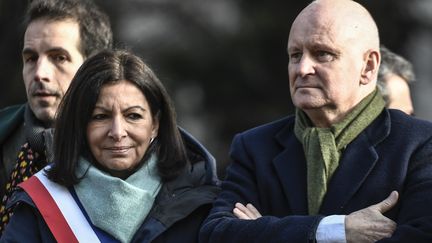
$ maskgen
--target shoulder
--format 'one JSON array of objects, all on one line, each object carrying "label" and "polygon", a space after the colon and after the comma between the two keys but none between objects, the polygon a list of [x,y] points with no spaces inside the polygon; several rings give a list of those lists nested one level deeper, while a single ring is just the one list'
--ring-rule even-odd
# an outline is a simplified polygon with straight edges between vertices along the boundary
[{"label": "shoulder", "polygon": [[[2,242],[55,242],[54,238],[39,212],[35,207],[32,201],[28,195],[24,191],[20,190],[15,192],[13,196],[13,200],[15,203],[13,211],[14,212],[2,236]],[[12,205],[12,202],[7,205]]]},{"label": "shoulder", "polygon": [[18,116],[22,114],[24,114],[25,106],[25,104],[21,104],[19,105],[15,105],[6,107],[0,110],[0,118],[13,117]]},{"label": "shoulder", "polygon": [[273,147],[278,144],[280,139],[285,137],[290,136],[293,130],[295,120],[295,116],[289,116],[266,124],[264,124],[256,127],[245,131],[240,133],[235,136],[232,143],[232,147],[235,147],[240,144],[243,146],[254,148],[255,147],[260,147],[261,149],[265,147]]},{"label": "shoulder", "polygon": [[398,110],[390,109],[388,109],[389,114],[391,119],[392,127],[396,128],[394,129],[400,128],[418,130],[432,127],[432,123],[428,121],[424,120],[411,116],[408,115]]},{"label": "shoulder", "polygon": [[401,111],[389,109],[390,125],[390,135],[396,139],[409,139],[405,142],[414,141],[420,141],[429,140],[432,136],[432,123],[428,121],[420,119],[407,115]]},{"label": "shoulder", "polygon": [[184,141],[187,150],[189,163],[186,166],[177,177],[165,183],[161,193],[162,195],[176,194],[174,195],[182,194],[183,196],[188,195],[193,195],[192,198],[211,198],[213,199],[218,192],[220,182],[217,176],[216,165],[216,161],[212,154],[194,137],[184,129],[179,127],[180,132]]},{"label": "shoulder", "polygon": [[[35,210],[39,211],[36,204],[42,200],[45,204],[50,201],[54,201],[52,192],[59,194],[58,193],[59,189],[61,186],[47,178],[46,173],[49,168],[51,168],[51,165],[48,165],[27,179],[16,186],[13,190],[13,192],[9,199],[7,204],[7,208],[13,208],[17,205],[24,204],[35,209]],[[32,200],[35,199],[36,203]],[[63,193],[63,191],[60,192]]]},{"label": "shoulder", "polygon": [[[149,216],[163,225],[166,230],[158,239],[170,236],[175,236],[180,233],[185,236],[192,232],[191,235],[196,236],[198,232],[199,226],[202,222],[207,214],[213,202],[219,193],[220,187],[206,180],[206,163],[202,160],[186,167],[181,174],[172,180],[164,183],[154,203],[153,208],[158,210],[152,210]],[[151,227],[153,230],[159,226],[154,224],[154,220],[145,220],[144,228]],[[194,225],[195,231],[189,227]],[[194,222],[191,226],[188,222]],[[159,242],[157,239],[155,242]]]},{"label": "shoulder", "polygon": [[[208,164],[204,161],[201,161],[190,164],[183,170],[181,174],[172,180],[164,183],[164,188],[168,191],[162,190],[169,193],[167,194],[177,194],[187,192],[201,192],[199,193],[192,193],[193,197],[203,198],[208,197],[213,198],[219,191],[219,181],[208,180],[209,174],[212,169],[208,168]],[[189,193],[185,193],[186,196]]]},{"label": "shoulder", "polygon": [[378,151],[380,151],[384,154],[389,154],[401,156],[403,155],[407,156],[411,156],[416,153],[421,152],[419,153],[427,152],[432,149],[432,123],[428,121],[423,120],[407,115],[401,111],[390,109],[385,109],[380,115],[365,131],[365,133],[371,143],[377,146]]},{"label": "shoulder", "polygon": [[36,209],[36,207],[34,203],[28,194],[22,189],[18,187],[17,187],[11,196],[6,206],[8,208],[13,208],[17,205],[19,204],[23,204],[27,206],[27,207],[31,207]]},{"label": "shoulder", "polygon": [[0,142],[4,141],[4,140],[13,131],[24,121],[24,115],[25,105],[13,105],[15,106],[11,106],[1,109],[0,112]]},{"label": "shoulder", "polygon": [[216,160],[212,154],[208,151],[206,147],[202,144],[194,137],[183,128],[179,127],[179,130],[181,134],[186,147],[191,168],[184,169],[183,177],[186,173],[186,177],[190,177],[196,181],[203,181],[204,184],[218,185],[219,181],[217,177],[216,164]]},{"label": "shoulder", "polygon": [[295,118],[292,114],[292,116],[285,117],[265,124],[255,127],[240,133],[235,136],[241,136],[247,138],[271,137],[273,137],[278,134],[281,130],[284,130],[287,126],[294,125]]}]

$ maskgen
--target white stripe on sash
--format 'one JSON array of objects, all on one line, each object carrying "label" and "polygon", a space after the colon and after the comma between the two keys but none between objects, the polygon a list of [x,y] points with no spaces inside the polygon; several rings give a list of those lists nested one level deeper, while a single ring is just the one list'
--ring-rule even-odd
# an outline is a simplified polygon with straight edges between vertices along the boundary
[{"label": "white stripe on sash", "polygon": [[67,188],[58,184],[53,182],[47,178],[43,169],[34,175],[38,178],[41,183],[43,184],[54,200],[79,242],[99,243],[100,241],[96,234],[87,220],[79,207]]}]

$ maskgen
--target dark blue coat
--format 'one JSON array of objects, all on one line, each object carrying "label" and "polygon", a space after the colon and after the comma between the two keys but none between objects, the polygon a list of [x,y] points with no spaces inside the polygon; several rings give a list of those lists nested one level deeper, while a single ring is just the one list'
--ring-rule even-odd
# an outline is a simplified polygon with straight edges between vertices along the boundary
[{"label": "dark blue coat", "polygon": [[[399,111],[387,109],[352,142],[348,145],[342,155],[339,166],[331,180],[320,210],[320,215],[308,216],[306,177],[306,163],[302,145],[294,135],[294,117],[290,117],[241,133],[234,138],[231,150],[232,163],[227,170],[226,180],[222,184],[222,190],[200,232],[200,241],[208,242],[314,242],[317,225],[323,216],[336,214],[345,215],[383,201],[394,189],[400,193],[400,198],[395,208],[384,215],[396,221],[398,226],[392,237],[382,242],[432,242],[432,124],[408,116]],[[231,213],[235,202],[252,203],[265,216],[257,220],[239,220]]]},{"label": "dark blue coat", "polygon": [[[201,224],[206,217],[216,196],[220,189],[218,185],[219,183],[216,174],[216,167],[215,160],[211,154],[196,140],[184,130],[180,129],[186,145],[188,149],[188,154],[192,164],[184,169],[183,173],[173,180],[164,183],[147,218],[135,234],[131,242],[151,242],[176,243],[180,242],[191,243],[198,241],[198,234]],[[14,209],[14,213],[1,238],[0,242],[56,242],[52,234],[38,210],[28,195],[23,191],[18,191],[13,194],[8,206],[17,205]]]}]

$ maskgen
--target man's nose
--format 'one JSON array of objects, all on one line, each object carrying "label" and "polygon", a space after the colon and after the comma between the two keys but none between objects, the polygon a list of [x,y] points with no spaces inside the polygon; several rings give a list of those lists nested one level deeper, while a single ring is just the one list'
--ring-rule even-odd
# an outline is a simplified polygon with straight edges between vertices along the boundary
[{"label": "man's nose", "polygon": [[114,140],[115,141],[119,141],[123,138],[127,136],[127,133],[124,119],[121,118],[123,117],[114,116],[111,122],[111,126],[109,131],[108,136]]},{"label": "man's nose", "polygon": [[308,55],[303,55],[299,61],[297,65],[297,73],[300,77],[304,77],[308,75],[316,73],[315,72],[315,63],[313,58],[312,58]]},{"label": "man's nose", "polygon": [[48,82],[52,79],[51,78],[53,71],[54,66],[46,59],[48,58],[42,58],[42,57],[37,60],[37,61],[34,72],[34,77],[35,81],[39,81],[40,82],[45,81],[43,82]]}]

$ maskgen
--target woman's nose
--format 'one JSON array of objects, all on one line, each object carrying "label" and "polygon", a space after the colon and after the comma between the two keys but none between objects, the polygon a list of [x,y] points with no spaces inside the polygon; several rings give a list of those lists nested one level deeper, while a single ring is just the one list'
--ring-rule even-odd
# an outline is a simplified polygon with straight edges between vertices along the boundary
[{"label": "woman's nose", "polygon": [[112,120],[110,129],[108,135],[110,137],[116,141],[120,141],[123,138],[127,136],[127,132],[125,128],[124,119],[123,119],[119,117],[114,117]]}]

